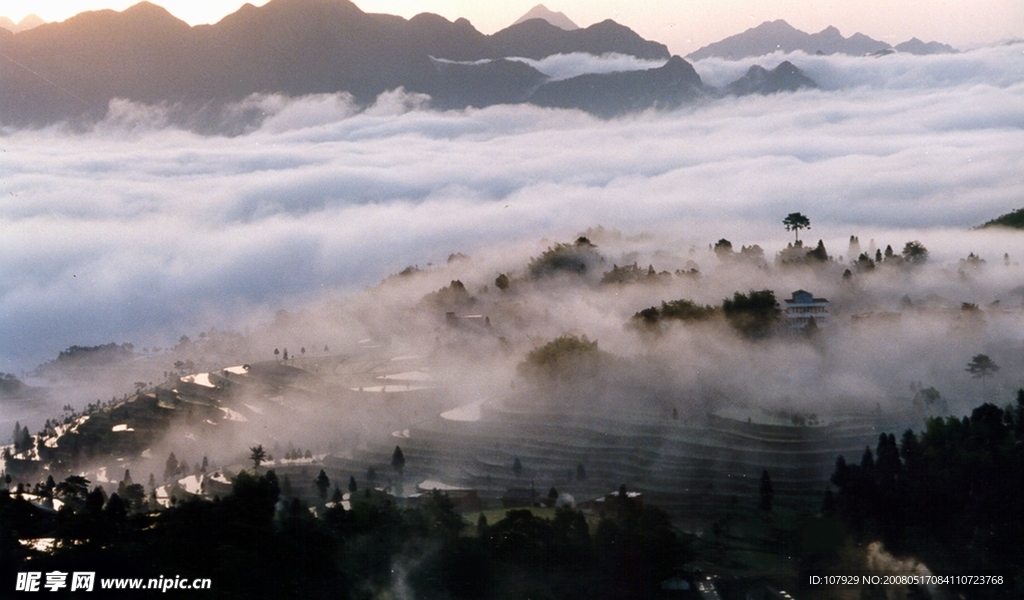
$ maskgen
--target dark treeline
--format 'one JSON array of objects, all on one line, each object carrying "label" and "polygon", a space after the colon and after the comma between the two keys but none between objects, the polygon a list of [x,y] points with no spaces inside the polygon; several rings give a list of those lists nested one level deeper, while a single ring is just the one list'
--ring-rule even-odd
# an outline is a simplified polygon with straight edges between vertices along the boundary
[{"label": "dark treeline", "polygon": [[652,307],[638,311],[632,318],[631,323],[642,326],[649,331],[660,331],[661,323],[673,321],[688,322],[708,321],[722,314],[731,326],[741,335],[748,339],[756,339],[768,337],[776,326],[783,320],[783,314],[773,291],[769,289],[758,291],[750,290],[748,294],[735,292],[732,298],[724,299],[720,308],[708,305],[702,306],[685,299],[662,302],[661,307]]},{"label": "dark treeline", "polygon": [[[373,598],[386,591],[411,590],[416,598],[643,598],[657,595],[661,582],[691,556],[671,528],[668,516],[661,510],[626,501],[614,503],[594,529],[579,509],[559,508],[551,520],[538,517],[528,510],[510,510],[504,518],[490,525],[482,515],[474,527],[464,522],[448,497],[434,491],[418,507],[400,508],[385,494],[363,490],[353,494],[351,508],[318,506],[318,517],[300,500],[283,498],[276,475],[271,471],[258,476],[243,472],[236,477],[230,494],[221,499],[185,501],[159,511],[141,509],[115,495],[82,486],[51,520],[50,532],[27,500],[0,493],[0,549],[2,553],[3,589],[14,590],[17,571],[97,572],[97,578],[118,577],[156,578],[162,576],[211,579],[213,588],[199,593],[205,598]],[[52,554],[32,553],[30,559],[16,539],[33,528],[57,536],[58,546]]]},{"label": "dark treeline", "polygon": [[893,554],[918,557],[935,573],[1003,575],[1007,583],[1003,586],[971,590],[972,597],[1003,597],[1010,588],[1018,598],[1024,589],[1024,505],[1024,390],[1020,390],[1015,405],[1003,409],[987,402],[975,409],[969,417],[930,418],[921,434],[907,429],[898,444],[894,434],[881,434],[875,451],[866,448],[859,464],[851,464],[840,456],[831,480],[839,493],[827,493],[824,504],[825,513],[836,511],[853,536],[862,542],[880,539]]}]

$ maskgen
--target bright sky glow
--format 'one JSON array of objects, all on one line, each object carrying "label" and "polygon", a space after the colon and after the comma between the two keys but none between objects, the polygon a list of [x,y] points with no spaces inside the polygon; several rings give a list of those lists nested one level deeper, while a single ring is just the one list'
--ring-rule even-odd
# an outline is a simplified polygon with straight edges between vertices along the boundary
[{"label": "bright sky glow", "polygon": [[[979,0],[972,2],[937,0],[859,0],[855,2],[835,2],[831,0],[647,0],[640,2],[621,0],[548,0],[544,3],[551,10],[563,12],[579,25],[584,26],[609,18],[632,28],[646,38],[666,43],[673,53],[686,54],[702,46],[757,25],[766,20],[784,19],[797,28],[812,33],[834,24],[846,37],[857,32],[894,44],[916,37],[926,41],[934,40],[966,48],[1024,36],[1024,3],[1019,0]],[[536,4],[538,0],[504,0],[500,2],[480,2],[476,0],[357,0],[356,4],[365,11],[393,14],[409,17],[422,12],[433,12],[452,20],[464,16],[484,33],[492,33],[510,24]],[[109,9],[124,10],[138,0],[3,0],[0,13],[17,22],[32,12],[47,21],[60,21],[87,10]],[[214,23],[243,5],[242,0],[209,0],[202,2],[179,0],[156,1],[179,18],[191,24]],[[267,0],[253,0],[252,4],[263,5]]]}]

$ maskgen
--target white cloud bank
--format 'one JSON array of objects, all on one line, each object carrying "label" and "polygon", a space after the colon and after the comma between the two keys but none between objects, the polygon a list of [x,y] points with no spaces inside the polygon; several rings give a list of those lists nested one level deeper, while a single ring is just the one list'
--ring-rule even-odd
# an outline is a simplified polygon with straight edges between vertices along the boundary
[{"label": "white cloud bank", "polygon": [[[787,237],[780,220],[791,211],[805,212],[815,225],[811,235],[837,243],[855,232],[864,241],[899,229],[898,240],[920,238],[944,261],[997,248],[958,232],[1024,204],[1024,47],[1017,45],[938,57],[788,57],[826,89],[792,94],[717,100],[668,114],[644,114],[605,122],[578,112],[519,106],[439,113],[419,109],[423,99],[389,93],[373,109],[359,113],[343,95],[293,99],[254,97],[236,110],[266,113],[259,128],[235,137],[202,136],[171,127],[163,109],[115,102],[108,119],[85,134],[57,128],[4,132],[0,138],[0,228],[3,246],[0,256],[0,371],[27,368],[68,346],[126,341],[154,344],[212,325],[235,327],[328,290],[359,288],[413,263],[443,260],[452,251],[472,253],[550,236],[562,239],[592,225],[661,233],[678,243],[702,246],[719,238],[777,248]],[[701,61],[697,70],[714,85],[743,74],[748,64]]]},{"label": "white cloud bank", "polygon": [[609,53],[600,56],[579,52],[581,53],[557,54],[538,60],[519,57],[512,57],[508,60],[516,60],[527,64],[554,80],[562,80],[589,73],[607,73],[627,71],[646,70],[660,67],[664,65],[666,61],[647,60],[628,55]]}]

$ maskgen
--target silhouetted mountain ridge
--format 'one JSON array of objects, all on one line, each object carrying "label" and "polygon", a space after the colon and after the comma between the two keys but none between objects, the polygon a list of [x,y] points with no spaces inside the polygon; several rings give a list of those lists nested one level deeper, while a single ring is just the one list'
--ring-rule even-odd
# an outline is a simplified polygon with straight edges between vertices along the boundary
[{"label": "silhouetted mountain ridge", "polygon": [[[809,34],[793,27],[784,20],[767,21],[741,33],[703,47],[688,55],[687,59],[694,60],[715,57],[735,60],[766,55],[778,51],[786,53],[800,51],[810,54],[844,54],[858,56],[881,54],[894,50],[891,45],[857,32],[848,38],[843,36],[836,27],[830,26],[815,34]],[[895,50],[916,54],[926,54],[942,52],[956,52],[952,47],[934,42],[926,44],[915,38],[897,46]]]},{"label": "silhouetted mountain ridge", "polygon": [[[439,69],[433,58],[467,62],[515,56],[539,59],[556,53],[629,54],[647,59],[669,59],[665,45],[647,41],[625,27],[609,21],[568,32],[536,18],[487,37],[462,18],[453,22],[436,15],[422,14],[407,20],[397,16],[365,13],[348,0],[273,0],[258,8],[248,4],[215,24],[191,27],[154,3],[142,2],[122,12],[107,10],[93,11],[15,35],[0,35],[0,49],[13,60],[0,64],[0,121],[7,123],[34,123],[81,118],[101,119],[113,97],[151,103],[169,102],[202,105],[235,101],[254,93],[281,93],[294,96],[315,93],[348,92],[360,103],[370,103],[382,92],[398,88],[431,94],[439,106],[457,106],[463,101],[490,103],[523,97],[538,86],[543,76],[524,65],[501,64],[457,69]],[[480,90],[456,89],[458,84],[482,86]]]},{"label": "silhouetted mountain ridge", "polygon": [[[428,12],[409,19],[391,15],[365,13],[348,0],[272,0],[260,8],[247,4],[215,24],[192,27],[153,3],[141,2],[122,12],[105,10],[82,13],[62,23],[50,23],[16,35],[0,33],[0,50],[11,59],[0,63],[0,123],[23,124],[102,119],[112,98],[176,107],[182,114],[216,114],[220,107],[258,93],[278,93],[290,96],[346,92],[362,105],[369,105],[383,92],[398,89],[430,95],[433,107],[447,109],[524,102],[553,107],[580,108],[605,117],[648,108],[672,108],[706,94],[719,93],[705,86],[691,65],[679,57],[671,57],[665,45],[643,39],[629,29],[609,20],[568,32],[540,19],[529,19],[489,36],[480,33],[464,18],[453,22]],[[530,65],[506,57],[542,59],[553,54],[619,54],[667,62],[655,69],[586,75],[555,82]],[[742,84],[752,94],[807,87],[806,81],[786,82],[778,74]]]},{"label": "silhouetted mountain ridge", "polygon": [[587,74],[560,81],[549,82],[540,87],[530,98],[531,103],[543,106],[563,108],[579,108],[601,116],[613,116],[620,113],[642,110],[649,108],[666,109],[676,108],[685,102],[696,99],[708,91],[691,64],[677,56],[672,56],[665,65],[653,69],[602,74]]},{"label": "silhouetted mountain ridge", "polygon": [[954,53],[958,52],[956,49],[949,45],[933,41],[927,43],[915,37],[910,40],[896,45],[895,51],[919,55]]},{"label": "silhouetted mountain ridge", "polygon": [[497,104],[508,104],[526,102],[532,95],[547,79],[545,75],[521,61],[498,59],[477,64],[455,63],[436,61],[435,65],[438,75],[426,91],[431,96],[433,105],[441,109],[455,109],[471,106],[481,107]]},{"label": "silhouetted mountain ridge", "polygon": [[645,59],[668,59],[670,55],[665,45],[644,40],[631,30],[610,20],[602,21],[584,29],[565,31],[541,19],[533,19],[512,26],[494,34],[491,39],[500,56],[516,56],[537,59],[556,54],[583,52],[598,55],[610,52],[630,55]]},{"label": "silhouetted mountain ridge", "polygon": [[805,75],[789,61],[784,61],[770,71],[758,65],[751,66],[743,77],[726,86],[725,92],[733,95],[766,94],[772,94],[787,91],[794,91],[806,88],[818,88],[817,84]]}]

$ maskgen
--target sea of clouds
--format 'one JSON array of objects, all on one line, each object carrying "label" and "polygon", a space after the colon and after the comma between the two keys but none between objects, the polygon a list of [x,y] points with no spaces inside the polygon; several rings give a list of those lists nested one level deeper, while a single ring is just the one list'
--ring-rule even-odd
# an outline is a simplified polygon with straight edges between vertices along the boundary
[{"label": "sea of clouds", "polygon": [[[545,239],[563,241],[598,223],[633,234],[647,231],[668,244],[704,246],[721,238],[776,250],[789,238],[780,221],[797,210],[811,217],[812,229],[805,237],[822,238],[839,255],[850,235],[925,242],[935,260],[954,261],[972,251],[992,260],[1024,246],[1010,234],[982,235],[969,229],[1024,203],[1024,44],[940,56],[826,57],[797,54],[736,62],[705,60],[694,65],[705,82],[719,87],[739,77],[755,62],[769,68],[788,59],[821,84],[821,89],[764,97],[711,99],[671,113],[652,112],[605,121],[580,112],[519,105],[443,112],[428,110],[427,98],[395,91],[363,110],[343,94],[293,98],[259,95],[219,112],[224,136],[181,127],[174,108],[114,101],[105,120],[84,129],[60,125],[30,130],[0,129],[0,371],[29,369],[69,346],[128,341],[157,346],[212,326],[241,329],[327,293],[355,291],[409,265],[443,261],[450,253],[489,254]],[[539,63],[554,77],[587,68],[577,56]]]}]

